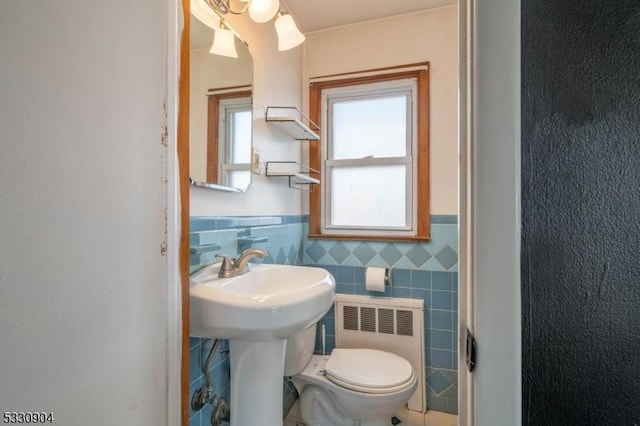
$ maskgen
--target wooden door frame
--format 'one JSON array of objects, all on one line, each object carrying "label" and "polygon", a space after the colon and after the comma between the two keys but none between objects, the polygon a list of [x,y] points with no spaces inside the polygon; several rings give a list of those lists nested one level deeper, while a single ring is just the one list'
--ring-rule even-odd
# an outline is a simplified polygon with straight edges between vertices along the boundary
[{"label": "wooden door frame", "polygon": [[190,65],[190,0],[182,0],[181,21],[177,32],[179,47],[179,65],[177,111],[177,147],[179,198],[180,215],[179,220],[179,252],[180,300],[178,304],[180,308],[181,329],[180,368],[180,425],[188,426],[189,416],[189,213],[189,103],[190,99],[189,90],[190,79],[189,75]]}]

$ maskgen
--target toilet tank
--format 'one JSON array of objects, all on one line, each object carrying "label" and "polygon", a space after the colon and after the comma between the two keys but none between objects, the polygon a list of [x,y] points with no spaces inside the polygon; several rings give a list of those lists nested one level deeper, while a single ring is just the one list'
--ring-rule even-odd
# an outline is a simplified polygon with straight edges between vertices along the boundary
[{"label": "toilet tank", "polygon": [[311,358],[313,354],[315,346],[316,330],[316,324],[313,325],[287,339],[284,374],[286,376],[293,376],[301,372],[305,367]]}]

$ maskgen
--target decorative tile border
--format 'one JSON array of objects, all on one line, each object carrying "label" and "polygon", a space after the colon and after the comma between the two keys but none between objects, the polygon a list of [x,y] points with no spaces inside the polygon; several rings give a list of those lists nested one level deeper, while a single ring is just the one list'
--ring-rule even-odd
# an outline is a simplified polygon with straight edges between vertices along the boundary
[{"label": "decorative tile border", "polygon": [[304,239],[304,254],[303,263],[309,264],[360,266],[369,266],[436,271],[458,272],[458,232],[457,221],[443,215],[438,222],[456,222],[454,223],[437,223],[431,225],[431,240],[425,243],[417,242],[395,242],[373,241],[341,240]]}]

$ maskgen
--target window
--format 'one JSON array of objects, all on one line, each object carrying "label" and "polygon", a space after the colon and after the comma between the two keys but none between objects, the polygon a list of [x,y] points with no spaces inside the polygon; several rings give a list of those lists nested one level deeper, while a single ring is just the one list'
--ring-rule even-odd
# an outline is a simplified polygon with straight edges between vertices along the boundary
[{"label": "window", "polygon": [[320,125],[321,140],[310,144],[310,166],[322,172],[320,189],[311,193],[310,212],[310,237],[337,238],[425,240],[429,238],[428,103],[428,63],[414,66],[388,70],[363,77],[348,75],[344,78],[312,79],[310,94],[310,118]]},{"label": "window", "polygon": [[233,98],[220,101],[219,126],[219,156],[222,160],[219,172],[221,184],[237,188],[247,188],[250,183],[251,142],[252,126],[252,107],[251,98]]},{"label": "window", "polygon": [[252,103],[251,94],[247,92],[233,92],[221,94],[209,94],[208,118],[207,181],[237,188],[244,188],[248,187],[251,177],[250,165],[251,161],[252,126]]}]

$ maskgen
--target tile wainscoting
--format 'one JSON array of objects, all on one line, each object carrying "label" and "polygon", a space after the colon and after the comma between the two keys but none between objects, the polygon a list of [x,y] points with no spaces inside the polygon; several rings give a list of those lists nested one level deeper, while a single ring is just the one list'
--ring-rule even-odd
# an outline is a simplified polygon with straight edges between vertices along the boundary
[{"label": "tile wainscoting", "polygon": [[[457,215],[432,216],[431,241],[424,243],[413,243],[308,239],[308,216],[192,217],[190,221],[191,270],[212,261],[218,253],[235,257],[246,247],[265,248],[271,256],[257,261],[268,263],[303,265],[322,267],[331,272],[336,279],[338,293],[422,299],[425,305],[425,362],[427,382],[427,403],[429,409],[457,414],[457,354],[458,236]],[[201,369],[211,346],[210,339],[190,338],[190,396],[206,381]],[[223,341],[211,367],[211,375],[216,395],[229,398],[229,362],[227,341]],[[368,293],[364,284],[364,271],[368,265],[391,268],[391,283],[383,293]],[[189,426],[210,425],[211,409],[209,405],[198,412],[191,412]],[[326,325],[328,350],[335,345],[334,329],[335,317],[332,308],[321,321]],[[298,395],[292,385],[286,381],[283,385],[285,414],[293,404]]]}]

